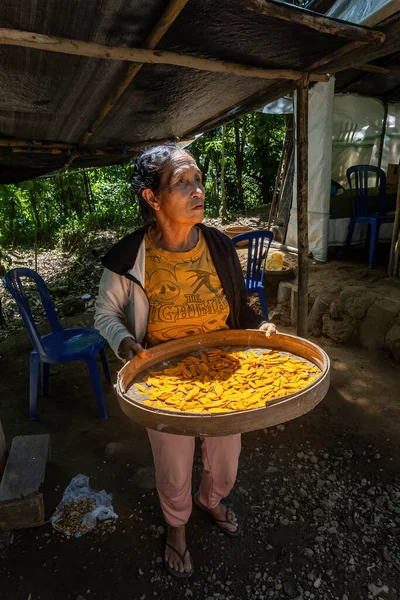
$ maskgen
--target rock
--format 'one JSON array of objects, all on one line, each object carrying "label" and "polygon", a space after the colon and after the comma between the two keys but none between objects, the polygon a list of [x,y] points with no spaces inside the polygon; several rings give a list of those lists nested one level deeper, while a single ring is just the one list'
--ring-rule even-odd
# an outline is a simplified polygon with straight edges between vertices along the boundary
[{"label": "rock", "polygon": [[330,304],[329,311],[330,317],[334,320],[340,320],[341,318],[341,314],[339,308],[335,302],[333,302]]},{"label": "rock", "polygon": [[292,285],[289,283],[283,281],[279,283],[277,295],[277,300],[278,304],[289,302],[291,298],[291,291]]},{"label": "rock", "polygon": [[267,471],[266,469],[266,473],[275,473],[279,471],[280,470],[276,467],[272,466],[268,466]]},{"label": "rock", "polygon": [[400,311],[400,300],[392,298],[378,298],[371,306],[368,310],[364,320],[361,325],[360,332],[360,340],[362,344],[370,350],[383,349],[385,346],[385,338]]},{"label": "rock", "polygon": [[62,311],[65,316],[72,316],[80,314],[85,311],[85,300],[78,298],[69,298],[62,303],[61,308]]},{"label": "rock", "polygon": [[319,296],[317,296],[308,316],[308,328],[312,335],[317,337],[321,336],[323,327],[322,320],[323,315],[329,310],[329,304],[324,299]]},{"label": "rock", "polygon": [[309,548],[305,548],[304,551],[304,555],[310,558],[313,558],[314,554],[314,552],[313,550]]},{"label": "rock", "polygon": [[277,425],[276,429],[281,432],[283,432],[285,430],[285,426],[284,424],[281,424]]},{"label": "rock", "polygon": [[314,588],[318,589],[321,585],[322,581],[320,577],[318,577],[314,582],[313,584]]},{"label": "rock", "polygon": [[313,515],[316,517],[320,518],[324,517],[324,511],[320,508],[315,508],[317,509],[313,510]]},{"label": "rock", "polygon": [[289,519],[285,518],[281,520],[281,525],[286,526],[288,526],[290,523]]},{"label": "rock", "polygon": [[104,454],[106,458],[113,458],[119,455],[123,454],[124,449],[124,445],[120,442],[109,442],[105,448],[104,453]]},{"label": "rock", "polygon": [[327,499],[321,499],[320,503],[319,503],[322,510],[328,512],[329,512],[334,508],[334,504],[331,500]]},{"label": "rock", "polygon": [[164,535],[165,533],[165,528],[161,525],[157,527],[157,530],[160,535]]},{"label": "rock", "polygon": [[283,588],[284,592],[288,597],[292,597],[293,596],[295,591],[293,583],[289,581],[285,581],[283,584]]},{"label": "rock", "polygon": [[134,475],[133,479],[133,483],[139,487],[146,489],[155,489],[156,487],[155,474],[154,467],[143,467],[138,469]]},{"label": "rock", "polygon": [[385,585],[379,587],[372,583],[371,583],[369,584],[368,585],[368,589],[372,596],[374,598],[378,596],[382,593],[386,594],[389,592],[389,588]]},{"label": "rock", "polygon": [[349,340],[355,329],[355,325],[353,321],[348,317],[344,316],[342,320],[333,320],[328,312],[323,317],[323,333],[335,342],[341,344],[346,342]]},{"label": "rock", "polygon": [[361,320],[365,317],[366,312],[375,300],[377,295],[372,292],[363,286],[350,286],[344,288],[340,294],[340,304],[343,312],[352,318]]},{"label": "rock", "polygon": [[400,322],[394,324],[390,329],[386,335],[385,339],[385,343],[387,347],[388,347],[394,358],[397,363],[400,363]]},{"label": "rock", "polygon": [[318,463],[318,459],[315,455],[311,455],[309,460],[312,464],[316,464]]}]

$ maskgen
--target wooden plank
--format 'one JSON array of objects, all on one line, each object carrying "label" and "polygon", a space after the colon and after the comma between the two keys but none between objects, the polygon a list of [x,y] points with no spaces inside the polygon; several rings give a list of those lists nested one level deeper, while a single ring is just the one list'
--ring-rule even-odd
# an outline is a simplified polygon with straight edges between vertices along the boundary
[{"label": "wooden plank", "polygon": [[0,486],[0,502],[17,499],[22,499],[32,494],[38,493],[44,480],[45,474],[46,462],[49,454],[50,442],[50,436],[46,434],[39,435],[17,436],[13,440],[1,483]]},{"label": "wooden plank", "polygon": [[[271,80],[278,79],[301,80],[305,73],[300,71],[278,68],[270,69],[211,59],[206,59],[194,56],[166,51],[135,48],[117,47],[67,38],[58,37],[11,29],[0,28],[0,44],[18,46],[71,55],[148,64],[166,64],[210,72],[229,74],[239,76]],[[310,81],[329,81],[329,75],[320,74],[310,74]]]},{"label": "wooden plank", "polygon": [[6,442],[4,433],[1,422],[0,420],[0,477],[3,472],[6,460]]},{"label": "wooden plank", "polygon": [[44,524],[45,517],[44,510],[43,497],[41,493],[37,493],[22,499],[5,501],[0,503],[0,530],[7,530],[27,528],[40,526]]},{"label": "wooden plank", "polygon": [[385,38],[385,34],[379,31],[337,20],[297,7],[273,0],[231,0],[232,3],[262,15],[291,22],[296,24],[305,26],[322,33],[333,35],[356,41],[362,41],[380,44],[384,42]]},{"label": "wooden plank", "polygon": [[307,80],[303,80],[297,87],[296,119],[297,167],[297,226],[298,248],[298,299],[297,322],[297,335],[306,337],[308,333],[308,256],[309,252],[308,235],[308,90],[309,86]]}]

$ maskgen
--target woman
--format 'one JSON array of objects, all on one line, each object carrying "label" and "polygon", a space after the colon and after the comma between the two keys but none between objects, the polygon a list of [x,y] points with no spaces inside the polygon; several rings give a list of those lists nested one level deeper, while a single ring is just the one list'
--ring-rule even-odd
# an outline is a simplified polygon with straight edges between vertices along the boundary
[{"label": "woman", "polygon": [[[249,307],[241,268],[234,246],[229,238],[215,229],[202,225],[205,196],[201,173],[191,153],[174,144],[165,144],[146,150],[137,161],[132,183],[144,215],[151,218],[150,224],[125,237],[113,247],[103,259],[105,270],[102,277],[96,308],[95,325],[121,359],[129,360],[136,354],[142,357],[151,356],[151,347],[162,342],[198,333],[230,328],[261,328],[269,336],[275,332],[275,327],[267,323]],[[158,494],[168,529],[164,560],[167,570],[177,577],[189,577],[193,571],[192,561],[186,545],[185,526],[192,510],[191,481],[195,438],[148,431],[154,459]],[[227,535],[235,536],[240,534],[238,519],[224,499],[230,493],[235,481],[241,445],[240,435],[202,439],[203,476],[199,490],[193,499],[198,506],[209,513],[216,525]]]}]

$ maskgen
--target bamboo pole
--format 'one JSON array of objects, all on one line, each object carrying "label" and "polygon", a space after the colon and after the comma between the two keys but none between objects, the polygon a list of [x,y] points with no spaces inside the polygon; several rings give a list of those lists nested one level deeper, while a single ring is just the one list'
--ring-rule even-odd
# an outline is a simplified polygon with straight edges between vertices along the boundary
[{"label": "bamboo pole", "polygon": [[[397,239],[400,234],[400,177],[399,175],[397,190],[396,208],[393,229],[391,246],[388,270],[388,276],[391,277],[395,274],[393,270],[395,261],[394,257],[396,246]],[[396,259],[398,258],[399,250],[398,248],[396,254]]]},{"label": "bamboo pole", "polygon": [[342,21],[330,18],[323,15],[314,13],[305,9],[270,0],[230,0],[233,4],[265,16],[287,21],[308,27],[319,32],[337,36],[356,41],[363,41],[369,43],[376,43],[381,44],[385,39],[385,35],[383,32],[352,24]]},{"label": "bamboo pole", "polygon": [[60,170],[55,178],[55,181],[59,181],[64,173],[68,168],[70,165],[81,153],[80,151],[77,151],[72,154],[69,157]]},{"label": "bamboo pole", "polygon": [[[165,51],[150,50],[141,48],[130,48],[109,46],[97,43],[58,37],[23,31],[0,28],[0,44],[18,46],[71,55],[148,64],[164,64],[206,71],[260,79],[272,80],[277,79],[300,80],[306,73],[289,69],[269,69],[211,59],[206,59],[194,56]],[[329,81],[329,75],[320,74],[311,74],[310,81]]]},{"label": "bamboo pole", "polygon": [[297,222],[298,252],[298,282],[297,315],[297,335],[301,337],[306,337],[308,332],[308,256],[309,251],[308,236],[308,89],[309,87],[307,77],[297,85],[296,120],[297,170]]},{"label": "bamboo pole", "polygon": [[[85,146],[90,138],[104,120],[107,115],[138,73],[144,63],[131,65],[127,70],[126,74],[117,87],[103,105],[100,110],[98,115],[85,133],[80,141],[80,146]],[[144,47],[150,49],[154,49],[186,5],[189,0],[172,0],[169,4],[152,31],[145,41]]]}]

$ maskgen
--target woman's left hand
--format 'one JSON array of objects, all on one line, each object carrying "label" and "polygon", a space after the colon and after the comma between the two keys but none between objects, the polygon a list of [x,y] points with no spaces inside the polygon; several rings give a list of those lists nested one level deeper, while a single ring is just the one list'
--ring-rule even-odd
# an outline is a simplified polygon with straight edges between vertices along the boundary
[{"label": "woman's left hand", "polygon": [[259,329],[260,331],[264,331],[267,338],[269,338],[276,334],[277,332],[277,330],[275,324],[271,323],[265,323],[261,325]]}]

